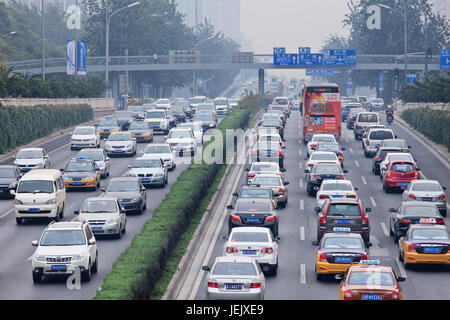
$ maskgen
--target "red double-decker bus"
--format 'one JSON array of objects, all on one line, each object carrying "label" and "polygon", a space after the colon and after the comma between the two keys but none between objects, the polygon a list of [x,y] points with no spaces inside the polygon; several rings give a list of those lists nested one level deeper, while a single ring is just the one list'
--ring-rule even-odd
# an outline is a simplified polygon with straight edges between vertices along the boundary
[{"label": "red double-decker bus", "polygon": [[338,142],[341,136],[341,102],[340,91],[338,85],[331,83],[311,83],[305,85],[302,90],[303,126],[303,139],[305,143],[311,140],[312,136],[317,133],[324,133],[333,134]]}]

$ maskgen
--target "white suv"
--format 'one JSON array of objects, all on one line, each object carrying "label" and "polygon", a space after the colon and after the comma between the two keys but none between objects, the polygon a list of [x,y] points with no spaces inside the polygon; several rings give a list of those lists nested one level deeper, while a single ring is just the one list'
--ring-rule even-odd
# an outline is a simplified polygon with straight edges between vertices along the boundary
[{"label": "white suv", "polygon": [[174,128],[169,131],[166,142],[175,151],[180,154],[190,152],[193,157],[196,149],[196,144],[194,136],[192,129],[188,128]]},{"label": "white suv", "polygon": [[33,282],[40,283],[43,276],[51,276],[66,275],[75,273],[77,268],[80,270],[81,280],[88,281],[91,279],[91,273],[96,273],[98,268],[98,251],[95,238],[88,224],[84,222],[74,221],[72,222],[53,222],[48,225],[44,231],[39,241],[36,240],[32,241],[32,245],[38,247],[32,256],[32,272]]},{"label": "white suv", "polygon": [[153,109],[155,110],[151,110],[147,111],[145,118],[145,121],[149,123],[150,127],[155,131],[161,131],[165,133],[166,135],[169,131],[169,121],[168,116],[165,109]]}]

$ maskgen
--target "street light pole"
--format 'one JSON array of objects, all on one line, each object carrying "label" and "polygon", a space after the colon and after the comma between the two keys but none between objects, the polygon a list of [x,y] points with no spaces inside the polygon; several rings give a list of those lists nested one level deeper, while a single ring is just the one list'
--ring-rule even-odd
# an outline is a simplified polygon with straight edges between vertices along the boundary
[{"label": "street light pole", "polygon": [[41,0],[41,25],[42,43],[42,56],[41,61],[42,59],[42,64],[41,68],[42,76],[43,80],[45,80],[45,36],[44,17],[44,0]]}]

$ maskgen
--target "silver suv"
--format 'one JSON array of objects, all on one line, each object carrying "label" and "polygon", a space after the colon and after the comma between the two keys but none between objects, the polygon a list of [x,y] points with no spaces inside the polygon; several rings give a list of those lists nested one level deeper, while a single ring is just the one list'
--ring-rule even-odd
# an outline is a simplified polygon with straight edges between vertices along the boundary
[{"label": "silver suv", "polygon": [[391,129],[375,128],[377,129],[372,129],[368,132],[367,136],[364,140],[362,146],[363,146],[364,154],[367,157],[371,157],[375,155],[383,140],[388,139],[393,139],[396,137],[392,130]]}]

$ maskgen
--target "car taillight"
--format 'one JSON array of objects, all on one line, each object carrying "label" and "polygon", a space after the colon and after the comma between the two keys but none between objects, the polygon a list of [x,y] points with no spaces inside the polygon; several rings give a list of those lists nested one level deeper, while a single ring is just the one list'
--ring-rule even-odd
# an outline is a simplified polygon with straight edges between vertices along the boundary
[{"label": "car taillight", "polygon": [[414,244],[410,243],[412,244],[409,244],[408,249],[409,252],[415,252],[416,250]]},{"label": "car taillight", "polygon": [[356,129],[363,129],[363,127],[358,125],[356,125]]},{"label": "car taillight", "polygon": [[369,146],[370,144],[369,140],[367,138],[366,143],[366,145]]},{"label": "car taillight", "polygon": [[345,180],[345,177],[341,176],[338,176],[334,178],[337,180]]},{"label": "car taillight", "polygon": [[360,261],[363,260],[368,260],[368,258],[367,254],[363,253],[362,255],[361,253]]},{"label": "car taillight", "polygon": [[393,292],[392,295],[392,300],[399,300],[400,298],[400,296],[398,292]]},{"label": "car taillight", "polygon": [[415,178],[419,178],[419,174],[416,170],[414,173]]},{"label": "car taillight", "polygon": [[319,218],[319,223],[321,224],[325,224],[326,222],[326,216],[323,216]]},{"label": "car taillight", "polygon": [[322,194],[319,196],[319,199],[327,199],[330,197],[328,195]]},{"label": "car taillight", "polygon": [[209,281],[208,283],[208,287],[214,288],[218,288],[218,284],[217,282]]},{"label": "car taillight", "polygon": [[353,298],[351,292],[348,290],[344,292],[344,300],[353,300]]},{"label": "car taillight", "polygon": [[409,219],[400,219],[399,222],[401,223],[408,224],[406,223],[411,223],[411,220]]},{"label": "car taillight", "polygon": [[241,220],[239,216],[231,215],[231,220],[234,221],[241,221]]},{"label": "car taillight", "polygon": [[436,219],[436,223],[442,225],[444,225],[444,220],[442,219]]},{"label": "car taillight", "polygon": [[311,163],[309,163],[308,166],[311,167],[314,165]]},{"label": "car taillight", "polygon": [[339,152],[338,155],[338,157],[343,157],[344,156],[342,152]]},{"label": "car taillight", "polygon": [[268,217],[267,217],[265,221],[267,222],[268,221],[275,221],[276,217],[273,215]]},{"label": "car taillight", "polygon": [[312,175],[311,180],[317,180],[321,178],[317,176],[313,176]]},{"label": "car taillight", "polygon": [[388,171],[386,176],[389,177],[391,177],[391,173],[392,172]]},{"label": "car taillight", "polygon": [[284,191],[281,187],[278,191],[279,196],[280,195],[284,195]]},{"label": "car taillight", "polygon": [[322,262],[326,262],[327,260],[325,253],[321,253],[319,257],[319,260]]},{"label": "car taillight", "polygon": [[368,225],[368,218],[367,217],[363,215],[362,218],[362,224],[367,225]]},{"label": "car taillight", "polygon": [[226,249],[226,253],[238,253],[238,249],[234,247],[227,247]]},{"label": "car taillight", "polygon": [[356,200],[356,195],[352,194],[348,194],[347,196],[346,194],[346,198],[355,198]]},{"label": "car taillight", "polygon": [[253,150],[252,153],[254,155],[258,156],[258,151],[257,150]]},{"label": "car taillight", "polygon": [[260,288],[261,286],[261,282],[254,282],[250,284],[250,288],[252,289],[253,288]]},{"label": "car taillight", "polygon": [[248,173],[248,177],[253,178],[251,177],[255,177],[256,174],[254,173]]},{"label": "car taillight", "polygon": [[440,200],[444,200],[446,197],[446,195],[445,194],[441,194],[439,197]]},{"label": "car taillight", "polygon": [[376,157],[376,161],[381,161],[382,160],[381,157]]},{"label": "car taillight", "polygon": [[280,140],[279,145],[282,146],[282,142]]},{"label": "car taillight", "polygon": [[316,148],[317,146],[317,144],[312,144],[311,143],[310,148]]},{"label": "car taillight", "polygon": [[283,154],[281,150],[278,152],[278,156],[282,156]]},{"label": "car taillight", "polygon": [[265,248],[261,249],[261,253],[266,254],[272,254],[273,252],[273,248],[269,247],[267,248]]},{"label": "car taillight", "polygon": [[409,197],[411,199],[416,199],[416,196],[413,194],[409,194],[408,198]]}]

